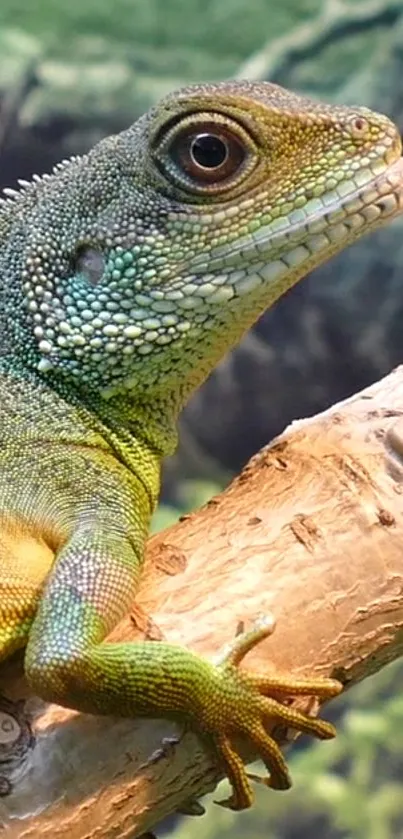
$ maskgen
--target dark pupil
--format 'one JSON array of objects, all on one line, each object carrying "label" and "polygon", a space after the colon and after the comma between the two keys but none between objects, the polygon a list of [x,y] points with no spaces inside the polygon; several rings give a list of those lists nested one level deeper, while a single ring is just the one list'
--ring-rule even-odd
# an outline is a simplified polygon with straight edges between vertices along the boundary
[{"label": "dark pupil", "polygon": [[195,162],[200,166],[211,169],[220,167],[226,160],[228,152],[225,142],[219,137],[212,134],[201,134],[194,139],[191,145],[191,154]]}]

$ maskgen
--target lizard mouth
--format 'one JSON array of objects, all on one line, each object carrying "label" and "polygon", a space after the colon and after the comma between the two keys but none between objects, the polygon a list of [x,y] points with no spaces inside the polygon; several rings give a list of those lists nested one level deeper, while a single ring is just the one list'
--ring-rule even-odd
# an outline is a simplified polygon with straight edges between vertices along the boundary
[{"label": "lizard mouth", "polygon": [[[363,235],[375,229],[403,212],[403,157],[400,157],[376,175],[369,169],[358,170],[352,180],[341,182],[336,189],[321,196],[307,201],[304,207],[274,221],[230,245],[219,246],[211,252],[208,268],[212,278],[220,274],[231,278],[231,284],[237,296],[248,293],[258,286],[284,277],[284,290],[305,273]],[[197,276],[197,257],[193,263],[192,268]],[[203,281],[207,279],[204,272]]]}]

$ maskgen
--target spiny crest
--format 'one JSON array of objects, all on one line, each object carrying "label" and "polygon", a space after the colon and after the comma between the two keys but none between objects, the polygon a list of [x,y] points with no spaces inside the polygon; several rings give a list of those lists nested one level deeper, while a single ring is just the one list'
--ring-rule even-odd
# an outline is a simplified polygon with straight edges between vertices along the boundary
[{"label": "spiny crest", "polygon": [[51,173],[45,173],[41,175],[33,174],[31,180],[18,179],[17,183],[20,189],[5,187],[0,195],[0,210],[12,207],[21,200],[28,194],[37,189],[38,184],[44,183],[52,179],[53,175],[57,174],[79,160],[79,156],[75,155],[58,162],[53,168]]}]

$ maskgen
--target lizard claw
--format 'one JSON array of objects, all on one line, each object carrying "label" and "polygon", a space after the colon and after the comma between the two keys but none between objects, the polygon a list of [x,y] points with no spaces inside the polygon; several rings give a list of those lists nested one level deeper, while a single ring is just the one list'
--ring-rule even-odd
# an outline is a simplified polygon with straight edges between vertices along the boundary
[{"label": "lizard claw", "polygon": [[[234,792],[229,799],[215,803],[233,810],[241,810],[251,806],[253,795],[249,779],[256,780],[273,789],[286,790],[292,785],[285,760],[278,744],[265,728],[265,722],[269,719],[276,719],[285,726],[321,739],[328,739],[335,736],[335,728],[330,723],[316,719],[283,703],[287,697],[308,695],[323,699],[332,697],[340,693],[342,685],[334,679],[299,679],[273,674],[249,674],[238,669],[238,665],[249,650],[274,631],[274,621],[270,619],[257,622],[251,630],[238,635],[216,662],[216,672],[220,680],[220,693],[202,708],[201,721],[204,729],[209,733]],[[265,764],[269,773],[268,777],[262,778],[247,774],[241,757],[233,743],[233,737],[239,735],[246,737]]]}]

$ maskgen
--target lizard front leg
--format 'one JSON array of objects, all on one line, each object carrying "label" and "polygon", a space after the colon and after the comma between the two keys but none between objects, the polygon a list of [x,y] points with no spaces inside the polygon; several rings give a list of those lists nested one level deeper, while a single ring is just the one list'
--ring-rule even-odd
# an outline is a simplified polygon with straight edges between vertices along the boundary
[{"label": "lizard front leg", "polygon": [[[229,652],[216,664],[201,658],[185,648],[166,643],[152,642],[107,644],[103,641],[112,628],[128,610],[133,600],[140,571],[150,511],[148,496],[141,482],[136,480],[130,521],[126,515],[111,517],[109,508],[101,509],[99,498],[76,516],[76,524],[69,538],[57,554],[55,564],[46,584],[30,634],[25,661],[26,673],[33,689],[45,699],[86,712],[134,717],[139,716],[183,718],[208,734],[216,749],[235,791],[228,805],[237,810],[250,805],[252,796],[245,769],[233,743],[234,735],[241,734],[249,738],[269,768],[271,786],[284,789],[290,785],[287,769],[279,747],[265,730],[266,719],[274,717],[297,729],[322,738],[334,736],[333,726],[295,711],[277,700],[283,694],[309,692],[322,696],[337,694],[340,686],[331,680],[315,680],[310,682],[271,680],[263,676],[250,677],[237,668],[242,656],[271,629],[264,628],[237,638]],[[119,507],[115,498],[115,510]]]}]

